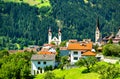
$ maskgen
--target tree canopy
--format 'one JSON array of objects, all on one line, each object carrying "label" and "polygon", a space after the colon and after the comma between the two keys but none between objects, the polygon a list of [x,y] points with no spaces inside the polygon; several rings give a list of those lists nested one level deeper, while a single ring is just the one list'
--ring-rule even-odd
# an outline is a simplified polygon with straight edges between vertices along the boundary
[{"label": "tree canopy", "polygon": [[103,50],[102,53],[107,56],[115,56],[120,57],[120,45],[114,44],[107,44],[103,46]]},{"label": "tree canopy", "polygon": [[[36,5],[32,6],[23,0],[16,2],[16,0],[10,0],[13,2],[9,2],[9,0],[0,0],[0,49],[5,49],[3,48],[12,49],[23,49],[23,47],[31,44],[42,45],[42,44],[47,42],[48,28],[51,27],[53,35],[56,36],[57,36],[58,28],[61,28],[62,30],[62,40],[75,39],[81,40],[84,38],[91,38],[94,42],[94,37],[96,25],[96,20],[97,16],[99,16],[100,30],[102,33],[103,37],[111,32],[117,32],[120,24],[120,8],[119,10],[120,6],[119,7],[120,0],[87,0],[87,3],[86,0],[46,0],[49,2],[50,6],[47,5],[48,3],[45,5],[38,8]],[[41,0],[40,4],[41,3],[45,3],[44,0]],[[17,45],[19,44],[21,48],[18,48]],[[32,0],[34,1],[36,0]]]},{"label": "tree canopy", "polygon": [[[9,56],[5,54],[0,59],[0,79],[27,79],[25,78],[29,79],[31,77],[30,73],[30,69],[31,65],[30,61],[32,53],[30,52],[25,52],[21,53],[11,54]],[[1,56],[3,51],[0,51],[0,56]]]}]

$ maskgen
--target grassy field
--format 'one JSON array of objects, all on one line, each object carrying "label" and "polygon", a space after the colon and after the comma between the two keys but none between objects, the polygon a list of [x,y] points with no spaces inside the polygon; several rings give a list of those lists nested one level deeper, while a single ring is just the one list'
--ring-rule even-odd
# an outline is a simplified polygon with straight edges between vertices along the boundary
[{"label": "grassy field", "polygon": [[45,6],[49,6],[50,7],[51,6],[49,0],[4,0],[4,2],[12,2],[19,3],[23,2],[24,3],[28,3],[29,5],[39,7],[39,8]]},{"label": "grassy field", "polygon": [[[65,79],[99,79],[99,75],[96,73],[91,73],[93,72],[89,73],[82,73],[82,71],[86,68],[82,67],[84,68],[74,68],[66,70],[63,70],[57,69],[53,71],[56,77],[60,77],[65,76]],[[45,74],[44,72],[44,74],[40,74],[35,77],[34,79],[45,79],[43,78]]]}]

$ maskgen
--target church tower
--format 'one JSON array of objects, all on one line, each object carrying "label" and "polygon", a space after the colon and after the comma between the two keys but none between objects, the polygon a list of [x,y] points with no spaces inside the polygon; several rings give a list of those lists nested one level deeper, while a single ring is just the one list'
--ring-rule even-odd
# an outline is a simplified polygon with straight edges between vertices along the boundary
[{"label": "church tower", "polygon": [[61,42],[61,37],[62,33],[61,35],[61,30],[59,27],[58,34],[59,45]]},{"label": "church tower", "polygon": [[50,44],[52,39],[52,35],[51,28],[49,28],[48,33],[48,44]]},{"label": "church tower", "polygon": [[99,19],[98,17],[96,22],[96,26],[95,39],[96,44],[100,38],[100,34],[99,25]]}]

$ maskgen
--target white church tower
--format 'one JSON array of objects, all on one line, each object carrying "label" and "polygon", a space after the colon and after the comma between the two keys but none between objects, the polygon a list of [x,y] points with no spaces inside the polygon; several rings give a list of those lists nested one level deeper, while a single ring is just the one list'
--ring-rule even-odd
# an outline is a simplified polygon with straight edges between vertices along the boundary
[{"label": "white church tower", "polygon": [[59,46],[61,42],[61,37],[62,33],[61,35],[61,29],[59,28],[58,32],[58,36],[59,44],[58,42]]},{"label": "white church tower", "polygon": [[98,17],[96,22],[96,26],[95,39],[96,44],[97,43],[101,36],[100,36],[99,23],[99,19]]},{"label": "white church tower", "polygon": [[49,28],[48,33],[48,44],[50,44],[52,39],[52,35],[51,28]]},{"label": "white church tower", "polygon": [[58,38],[54,36],[53,38],[52,35],[51,28],[49,28],[48,33],[48,44],[52,44],[50,43],[53,42],[56,44],[54,45],[60,45],[61,41],[61,37],[62,33],[61,35],[61,29],[59,27],[58,34]]}]

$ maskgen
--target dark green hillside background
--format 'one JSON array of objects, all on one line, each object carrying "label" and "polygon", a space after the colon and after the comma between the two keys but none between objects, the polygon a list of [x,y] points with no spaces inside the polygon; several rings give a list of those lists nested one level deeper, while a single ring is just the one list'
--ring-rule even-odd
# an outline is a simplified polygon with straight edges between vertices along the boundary
[{"label": "dark green hillside background", "polygon": [[[103,36],[107,35],[112,32],[116,33],[117,32],[119,27],[120,27],[120,0],[40,0],[38,1],[41,1],[36,4],[31,5],[32,2],[30,3],[25,2],[25,0],[15,0],[20,2],[16,2],[13,0],[1,0],[0,3],[0,49],[6,48],[9,49],[22,49],[23,47],[28,45],[31,44],[41,45],[46,42],[47,43],[48,32],[48,28],[51,27],[53,34],[53,36],[57,36],[58,28],[60,27],[62,30],[62,40],[75,39],[81,40],[84,38],[91,38],[93,42],[94,41],[95,29],[97,16],[99,16],[100,29],[103,35]],[[34,2],[38,0],[30,0]]]}]

